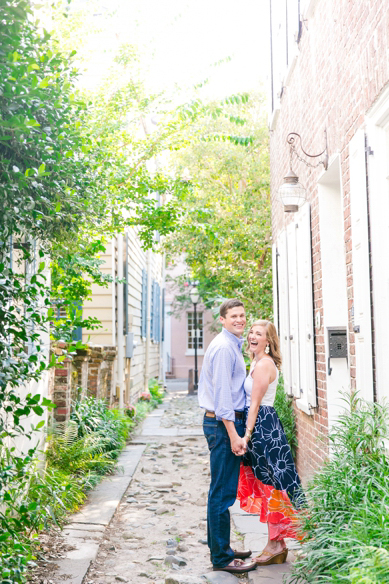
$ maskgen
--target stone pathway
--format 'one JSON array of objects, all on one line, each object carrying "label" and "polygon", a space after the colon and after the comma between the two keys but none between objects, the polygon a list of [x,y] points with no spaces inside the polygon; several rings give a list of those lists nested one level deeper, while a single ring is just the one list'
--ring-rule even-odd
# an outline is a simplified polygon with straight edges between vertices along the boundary
[{"label": "stone pathway", "polygon": [[[88,502],[80,512],[72,516],[72,522],[63,532],[63,558],[57,558],[54,571],[45,582],[57,584],[115,584],[120,581],[135,584],[270,584],[281,584],[293,558],[293,552],[289,553],[288,562],[280,566],[264,567],[238,578],[228,573],[212,572],[206,540],[206,504],[209,481],[209,455],[202,429],[202,413],[197,404],[197,396],[187,396],[187,384],[168,381],[169,393],[163,404],[148,416],[134,441],[125,451],[120,461],[123,473],[107,479],[91,494]],[[266,541],[266,528],[257,518],[246,513],[236,503],[231,509],[232,519],[232,544],[239,549],[252,549],[253,553],[261,551]],[[289,541],[288,548],[293,547],[294,541]]]}]

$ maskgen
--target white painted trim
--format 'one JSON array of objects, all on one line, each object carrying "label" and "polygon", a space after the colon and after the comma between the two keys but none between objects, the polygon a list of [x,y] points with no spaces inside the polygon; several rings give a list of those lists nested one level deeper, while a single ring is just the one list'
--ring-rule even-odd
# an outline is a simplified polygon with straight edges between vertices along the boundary
[{"label": "white painted trim", "polygon": [[295,54],[294,54],[286,72],[284,83],[284,86],[288,87],[290,83],[292,76],[298,60],[299,52],[297,45],[296,44]]},{"label": "white painted trim", "polygon": [[[187,349],[185,353],[185,356],[194,356],[195,354],[195,350],[193,349]],[[200,356],[204,355],[204,349],[197,349],[197,355]]]},{"label": "white painted trim", "polygon": [[389,119],[389,84],[382,92],[366,116],[368,145],[371,149],[368,159],[371,235],[374,316],[375,322],[375,345],[376,385],[377,397],[379,401],[389,397],[389,374],[387,364],[387,357],[389,344],[387,332],[387,324],[389,316],[389,271],[386,260],[387,238],[389,226]]},{"label": "white painted trim", "polygon": [[370,293],[370,286],[368,234],[368,219],[367,196],[365,166],[365,139],[364,130],[360,127],[349,143],[350,200],[352,240],[352,263],[354,320],[356,382],[356,388],[362,398],[372,401],[373,397],[372,341]]},{"label": "white painted trim", "polygon": [[313,408],[310,408],[308,404],[305,399],[303,399],[299,398],[301,399],[296,399],[295,402],[297,407],[306,414],[310,416],[313,416],[314,414]]},{"label": "white painted trim", "polygon": [[302,7],[301,12],[302,15],[308,19],[312,17],[313,15],[319,0],[306,0]]},{"label": "white painted trim", "polygon": [[278,103],[271,114],[269,120],[269,128],[271,131],[275,130],[280,112],[280,106],[279,101]]},{"label": "white painted trim", "polygon": [[380,96],[371,107],[366,114],[366,117],[370,119],[374,123],[372,124],[382,127],[384,130],[389,124],[389,85],[382,91]]}]

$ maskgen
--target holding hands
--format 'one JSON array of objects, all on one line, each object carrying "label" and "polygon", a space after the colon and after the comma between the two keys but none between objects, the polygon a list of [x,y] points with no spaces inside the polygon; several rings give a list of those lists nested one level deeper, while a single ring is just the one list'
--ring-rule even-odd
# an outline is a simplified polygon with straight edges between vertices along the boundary
[{"label": "holding hands", "polygon": [[231,449],[233,453],[237,456],[241,456],[244,455],[247,449],[247,443],[244,438],[242,438],[237,435],[235,439],[231,442]]}]

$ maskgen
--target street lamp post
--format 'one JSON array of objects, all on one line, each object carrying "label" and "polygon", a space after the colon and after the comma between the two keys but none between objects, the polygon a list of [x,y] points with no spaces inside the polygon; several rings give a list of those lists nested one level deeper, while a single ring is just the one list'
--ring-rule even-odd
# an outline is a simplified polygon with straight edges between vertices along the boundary
[{"label": "street lamp post", "polygon": [[196,286],[192,288],[190,294],[190,298],[193,304],[194,308],[194,340],[195,360],[194,383],[194,392],[197,392],[198,388],[198,374],[197,351],[197,305],[199,301],[200,297],[197,287]]}]

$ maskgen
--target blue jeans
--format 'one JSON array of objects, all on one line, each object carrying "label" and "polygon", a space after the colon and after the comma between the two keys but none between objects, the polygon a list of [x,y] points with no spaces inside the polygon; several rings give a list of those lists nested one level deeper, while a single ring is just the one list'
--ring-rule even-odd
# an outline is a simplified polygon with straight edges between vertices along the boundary
[{"label": "blue jeans", "polygon": [[[234,553],[230,546],[230,517],[229,508],[236,501],[241,457],[232,454],[230,440],[224,423],[213,418],[204,416],[203,428],[210,452],[210,462],[211,482],[208,497],[207,520],[207,540],[211,555],[211,561],[214,567],[226,567],[234,558]],[[239,436],[243,437],[245,430],[244,419],[235,421],[235,427]]]}]

